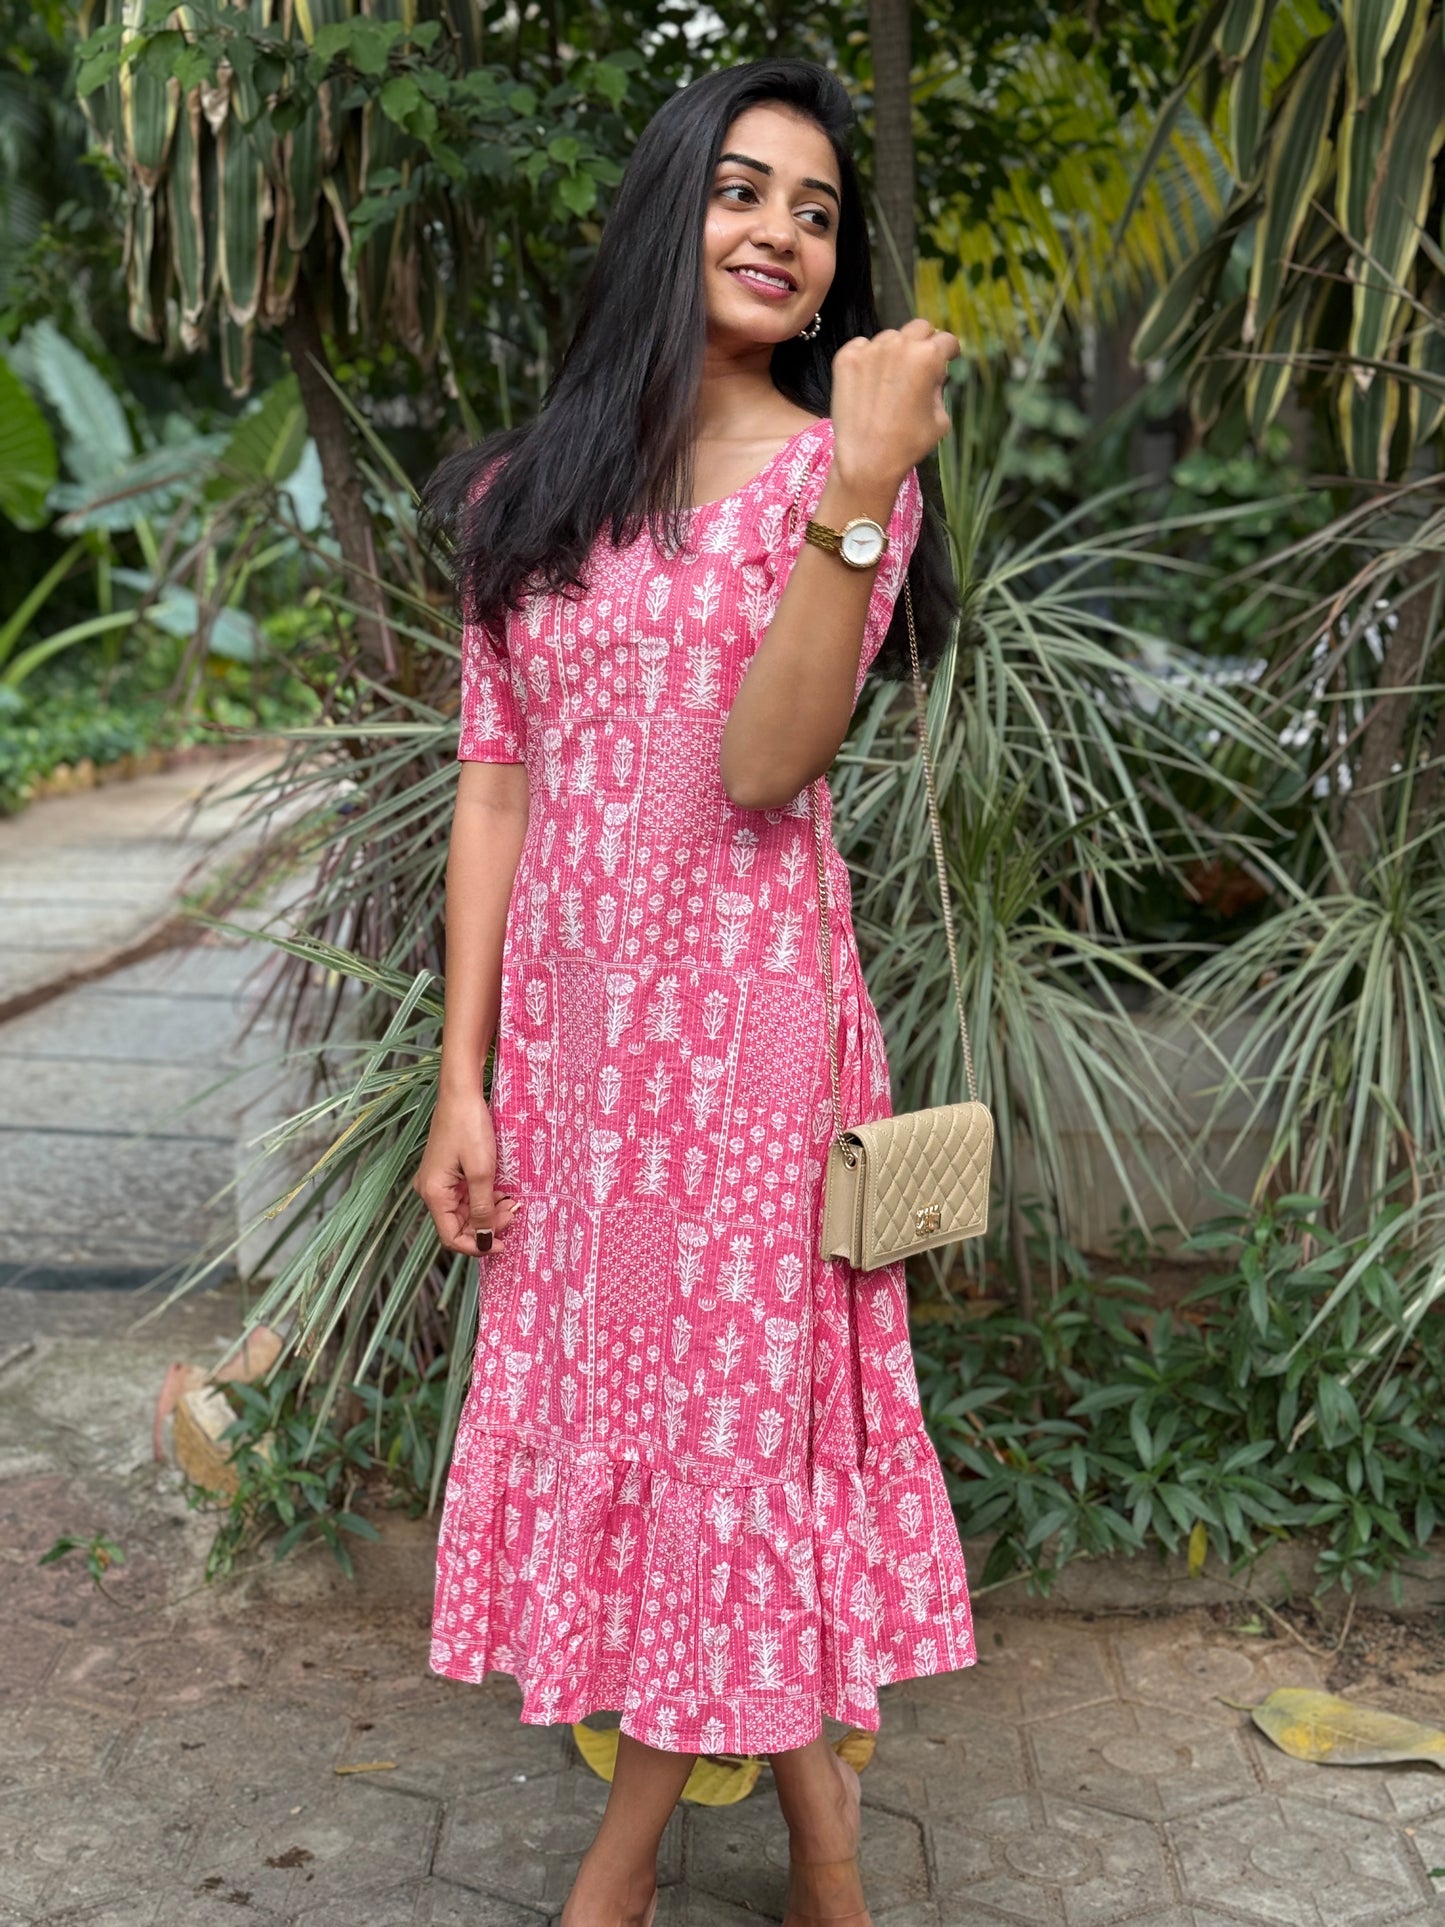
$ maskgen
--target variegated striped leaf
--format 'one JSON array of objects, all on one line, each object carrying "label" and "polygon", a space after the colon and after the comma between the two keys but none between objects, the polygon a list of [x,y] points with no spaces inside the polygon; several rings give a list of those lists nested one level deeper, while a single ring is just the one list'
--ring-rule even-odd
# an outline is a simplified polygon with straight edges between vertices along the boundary
[{"label": "variegated striped leaf", "polygon": [[1227,68],[1244,59],[1254,45],[1270,10],[1270,0],[1229,0],[1211,38],[1215,52]]},{"label": "variegated striped leaf", "polygon": [[1293,246],[1317,189],[1328,172],[1333,156],[1332,119],[1345,63],[1344,31],[1336,25],[1318,39],[1293,76],[1285,99],[1269,129],[1269,153],[1263,181],[1263,208],[1254,246],[1248,295],[1241,321],[1241,340],[1252,343],[1273,312],[1291,257]]},{"label": "variegated striped leaf", "polygon": [[1380,89],[1384,75],[1385,56],[1404,21],[1412,0],[1342,0],[1341,17],[1348,44],[1351,94],[1357,102],[1368,102]]},{"label": "variegated striped leaf", "polygon": [[1243,182],[1251,178],[1255,169],[1263,117],[1264,81],[1270,45],[1270,31],[1276,0],[1265,0],[1262,17],[1249,49],[1235,70],[1230,87],[1226,136],[1231,167],[1237,180]]},{"label": "variegated striped leaf", "polygon": [[[1370,386],[1370,369],[1362,364],[1383,359],[1406,311],[1406,282],[1417,251],[1418,237],[1433,188],[1433,162],[1445,137],[1445,46],[1438,31],[1427,34],[1402,92],[1367,217],[1367,246],[1350,264],[1354,285],[1349,347],[1353,385],[1362,392]],[[1379,474],[1379,443],[1374,443],[1376,464],[1365,473]]]},{"label": "variegated striped leaf", "polygon": [[1358,244],[1366,245],[1373,191],[1377,187],[1380,161],[1401,103],[1400,77],[1412,68],[1426,32],[1431,10],[1429,0],[1411,0],[1411,15],[1388,49],[1383,82],[1368,100],[1360,101],[1351,90],[1339,128],[1335,205],[1338,218],[1347,235]]}]

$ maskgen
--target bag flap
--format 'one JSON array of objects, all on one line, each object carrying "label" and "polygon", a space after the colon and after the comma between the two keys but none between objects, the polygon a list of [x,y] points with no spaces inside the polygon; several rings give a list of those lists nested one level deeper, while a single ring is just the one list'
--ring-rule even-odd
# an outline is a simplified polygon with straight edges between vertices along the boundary
[{"label": "bag flap", "polygon": [[981,1101],[934,1107],[852,1127],[849,1135],[858,1139],[865,1149],[872,1242],[881,1250],[921,1243],[915,1212],[938,1209],[937,1228],[930,1226],[927,1242],[972,1236],[987,1219],[989,1176],[994,1134],[992,1115]]}]

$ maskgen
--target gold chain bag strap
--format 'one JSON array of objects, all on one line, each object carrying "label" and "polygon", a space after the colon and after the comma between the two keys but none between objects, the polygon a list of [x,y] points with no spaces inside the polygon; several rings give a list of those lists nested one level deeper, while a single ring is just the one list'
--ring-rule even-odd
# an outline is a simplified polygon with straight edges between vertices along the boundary
[{"label": "gold chain bag strap", "polygon": [[919,1252],[983,1234],[987,1227],[994,1126],[989,1109],[979,1101],[960,976],[954,924],[937,803],[911,596],[905,573],[904,591],[919,742],[969,1100],[846,1127],[842,1119],[832,964],[831,925],[824,845],[816,783],[808,785],[816,854],[833,1129],[827,1156],[819,1256],[842,1259],[864,1271],[893,1263]]}]

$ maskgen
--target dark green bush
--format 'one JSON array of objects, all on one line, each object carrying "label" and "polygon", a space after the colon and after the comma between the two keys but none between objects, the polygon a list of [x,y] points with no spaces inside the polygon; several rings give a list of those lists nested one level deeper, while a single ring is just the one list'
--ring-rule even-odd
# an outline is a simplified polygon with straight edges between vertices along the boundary
[{"label": "dark green bush", "polygon": [[1332,1288],[1365,1247],[1341,1242],[1317,1219],[1318,1199],[1284,1198],[1250,1218],[1241,1213],[1200,1228],[1184,1253],[1230,1252],[1229,1268],[1207,1277],[1172,1311],[1154,1309],[1148,1288],[1135,1279],[1070,1277],[1049,1309],[1031,1324],[1004,1313],[918,1331],[918,1367],[926,1412],[965,1534],[998,1534],[981,1585],[1023,1572],[1038,1591],[1073,1556],[1127,1551],[1188,1552],[1196,1569],[1208,1546],[1237,1571],[1282,1536],[1312,1535],[1320,1587],[1354,1587],[1396,1574],[1428,1544],[1445,1509],[1445,1338],[1438,1316],[1427,1314],[1392,1368],[1360,1342],[1362,1315],[1371,1310],[1402,1330],[1401,1296],[1389,1262],[1368,1263],[1339,1307],[1312,1333],[1308,1330]]},{"label": "dark green bush", "polygon": [[[311,1408],[315,1388],[302,1386],[303,1363],[287,1359],[261,1384],[226,1383],[222,1388],[238,1415],[222,1436],[240,1480],[207,1556],[207,1580],[230,1574],[244,1554],[269,1541],[278,1560],[304,1541],[323,1540],[348,1577],[353,1570],[345,1535],[378,1538],[376,1524],[351,1508],[360,1493],[383,1494],[387,1505],[405,1507],[413,1518],[424,1509],[440,1425],[446,1373],[445,1357],[418,1371],[395,1340],[383,1342],[386,1382],[349,1385],[365,1415],[339,1431],[328,1421],[317,1426]],[[221,1496],[193,1483],[188,1490],[195,1503]]]}]

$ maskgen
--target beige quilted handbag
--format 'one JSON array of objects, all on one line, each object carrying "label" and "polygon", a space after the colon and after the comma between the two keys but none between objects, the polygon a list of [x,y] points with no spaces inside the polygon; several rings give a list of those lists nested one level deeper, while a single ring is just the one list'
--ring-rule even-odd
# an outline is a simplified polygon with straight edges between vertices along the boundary
[{"label": "beige quilted handbag", "polygon": [[845,1128],[842,1120],[832,970],[831,925],[824,844],[815,783],[808,790],[817,861],[822,959],[834,1129],[826,1162],[819,1254],[826,1260],[841,1258],[863,1271],[891,1264],[919,1252],[983,1234],[987,1228],[994,1127],[990,1110],[979,1101],[960,978],[951,900],[936,798],[910,589],[905,575],[904,589],[919,740],[969,1099]]}]

